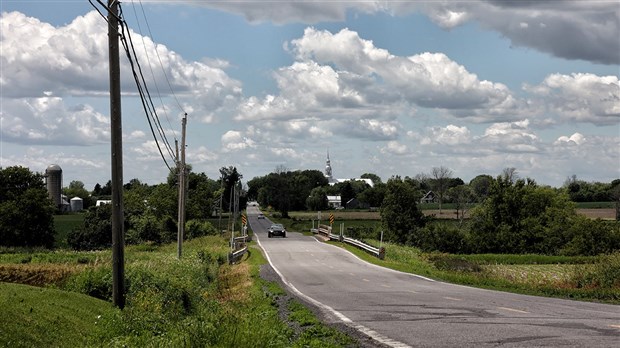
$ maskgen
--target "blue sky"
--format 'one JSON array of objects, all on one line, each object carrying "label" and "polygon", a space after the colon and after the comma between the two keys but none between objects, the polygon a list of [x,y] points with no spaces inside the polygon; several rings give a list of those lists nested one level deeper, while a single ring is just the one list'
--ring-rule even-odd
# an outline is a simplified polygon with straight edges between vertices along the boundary
[{"label": "blue sky", "polygon": [[[279,167],[323,170],[328,150],[336,178],[347,178],[373,172],[386,180],[393,175],[413,176],[430,172],[433,167],[444,166],[467,182],[478,174],[498,175],[505,167],[514,167],[521,177],[530,177],[545,185],[560,186],[571,174],[588,181],[610,181],[620,177],[620,2],[614,1],[407,1],[297,1],[124,1],[122,5],[142,66],[153,65],[145,74],[159,112],[169,140],[180,137],[180,116],[188,112],[187,158],[195,170],[217,179],[219,167],[235,165],[246,180],[269,173]],[[89,189],[110,179],[107,62],[107,31],[105,23],[88,1],[1,1],[0,166],[23,165],[41,173],[52,162],[63,167],[65,187],[72,180],[81,180]],[[157,151],[128,70],[126,57],[121,55],[123,82],[124,180],[135,178],[153,184],[164,181],[168,171]]]}]

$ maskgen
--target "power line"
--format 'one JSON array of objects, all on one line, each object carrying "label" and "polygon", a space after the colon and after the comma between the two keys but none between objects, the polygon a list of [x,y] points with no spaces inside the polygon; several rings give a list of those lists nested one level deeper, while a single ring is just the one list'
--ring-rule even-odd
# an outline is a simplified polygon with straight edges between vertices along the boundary
[{"label": "power line", "polygon": [[[177,138],[176,133],[173,128],[167,113],[166,108],[161,95],[153,69],[151,63],[141,26],[138,17],[134,1],[132,0],[132,5],[137,24],[144,50],[147,61],[159,99],[162,105],[162,108],[170,129],[172,129],[175,139]],[[155,46],[155,51],[159,59],[159,56],[155,42],[155,41],[151,33],[147,18],[143,8],[142,9],[144,18],[147,28],[149,28],[149,34],[154,46]],[[160,58],[159,60],[161,69],[168,82],[170,89],[176,100],[176,96],[173,91],[168,80],[167,76]],[[181,107],[177,99],[177,103],[182,112],[185,113]],[[142,4],[140,3],[140,4],[142,8]]]}]

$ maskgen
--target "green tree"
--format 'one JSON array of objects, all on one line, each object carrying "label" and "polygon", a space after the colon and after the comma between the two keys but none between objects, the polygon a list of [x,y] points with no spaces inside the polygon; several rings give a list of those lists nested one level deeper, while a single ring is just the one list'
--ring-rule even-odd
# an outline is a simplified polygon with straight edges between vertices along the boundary
[{"label": "green tree", "polygon": [[382,182],[381,178],[377,175],[372,173],[365,173],[361,175],[360,178],[365,179],[370,179],[373,181],[373,185],[381,184]]},{"label": "green tree", "polygon": [[317,187],[312,190],[310,194],[306,200],[306,205],[308,210],[317,211],[326,210],[328,207],[328,202],[327,195],[323,187]]},{"label": "green tree", "polygon": [[84,217],[84,223],[83,227],[75,229],[68,234],[68,243],[74,250],[93,250],[107,248],[111,247],[112,241],[112,229],[111,224],[112,204],[104,204],[97,207],[91,207],[86,213]]},{"label": "green tree", "polygon": [[89,192],[85,188],[83,182],[76,180],[70,182],[69,187],[63,188],[63,193],[70,199],[77,197],[81,198],[83,202],[83,208],[86,209],[92,205],[93,205],[92,198]]},{"label": "green tree", "polygon": [[476,200],[476,202],[483,202],[489,194],[491,185],[494,179],[491,175],[482,174],[477,176],[470,181],[469,185]]},{"label": "green tree", "polygon": [[55,210],[53,203],[49,198],[41,174],[31,172],[28,168],[14,166],[0,170],[0,244],[6,246],[37,246],[52,247],[54,243],[54,235],[53,214]]},{"label": "green tree", "polygon": [[419,240],[416,234],[419,228],[423,227],[426,221],[422,213],[417,206],[417,193],[414,187],[404,181],[399,177],[393,177],[387,181],[385,196],[380,210],[382,227],[387,230],[390,236],[393,236],[395,242],[406,244],[418,245]]}]

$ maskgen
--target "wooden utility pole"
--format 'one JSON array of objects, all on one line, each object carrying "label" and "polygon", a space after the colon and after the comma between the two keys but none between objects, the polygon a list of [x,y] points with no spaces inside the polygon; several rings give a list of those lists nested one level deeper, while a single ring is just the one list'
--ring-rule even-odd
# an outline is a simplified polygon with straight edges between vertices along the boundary
[{"label": "wooden utility pole", "polygon": [[179,179],[178,183],[179,187],[178,216],[178,237],[177,235],[178,242],[177,255],[179,259],[182,257],[182,245],[184,236],[185,218],[185,207],[186,185],[186,175],[185,154],[186,132],[187,114],[185,114],[182,120],[182,129],[181,152],[181,158],[178,169],[179,173]]},{"label": "wooden utility pole", "polygon": [[124,264],[124,242],[123,188],[122,135],[121,102],[120,75],[118,19],[118,0],[108,0],[108,27],[110,98],[111,136],[111,178],[112,200],[112,255],[113,277],[112,295],[114,305],[122,309],[125,305]]}]

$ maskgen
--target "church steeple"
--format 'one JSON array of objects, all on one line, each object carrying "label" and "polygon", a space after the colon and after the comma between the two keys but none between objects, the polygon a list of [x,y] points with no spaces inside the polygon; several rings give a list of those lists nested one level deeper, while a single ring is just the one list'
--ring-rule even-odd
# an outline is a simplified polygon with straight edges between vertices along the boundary
[{"label": "church steeple", "polygon": [[332,170],[329,155],[329,151],[327,151],[327,158],[325,170],[325,175],[328,179],[331,182],[333,179],[332,174]]}]

